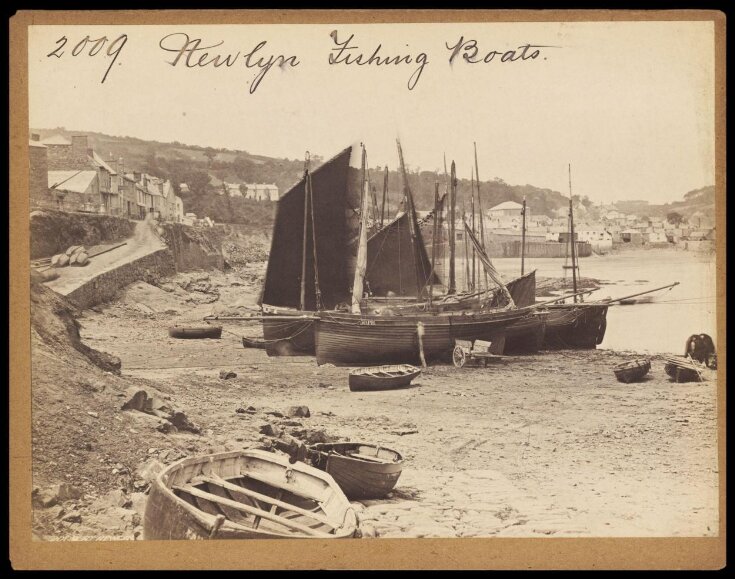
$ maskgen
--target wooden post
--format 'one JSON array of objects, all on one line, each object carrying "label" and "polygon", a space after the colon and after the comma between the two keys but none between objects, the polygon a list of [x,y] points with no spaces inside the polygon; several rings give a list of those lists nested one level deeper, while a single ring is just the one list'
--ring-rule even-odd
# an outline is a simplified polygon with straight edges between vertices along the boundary
[{"label": "wooden post", "polygon": [[423,344],[424,326],[423,322],[419,321],[417,324],[417,332],[419,347],[419,353],[422,366],[426,369],[427,365],[425,357]]},{"label": "wooden post", "polygon": [[521,257],[521,276],[525,275],[524,274],[525,247],[526,227],[526,200],[525,195],[523,199],[522,216],[522,234]]},{"label": "wooden post", "polygon": [[457,185],[455,164],[453,160],[451,167],[450,187],[449,191],[450,199],[449,224],[448,230],[449,236],[449,251],[450,255],[449,270],[449,281],[448,294],[452,294],[456,293],[455,264],[455,212]]},{"label": "wooden post", "polygon": [[380,226],[382,229],[384,222],[385,210],[386,204],[388,184],[388,178],[389,174],[388,170],[388,166],[386,164],[384,175],[383,191],[382,198],[382,202],[380,220]]},{"label": "wooden post", "polygon": [[307,265],[306,267],[307,254],[309,206],[309,193],[307,181],[309,166],[309,153],[307,150],[304,169],[304,202],[303,221],[302,262],[301,278],[300,307],[301,311],[306,310],[306,277]]},{"label": "wooden post", "polygon": [[439,182],[435,180],[434,216],[433,223],[432,252],[429,285],[429,291],[428,302],[430,307],[432,303],[433,293],[433,283],[435,267],[435,263],[437,240],[439,234],[438,227],[438,217],[439,195]]},{"label": "wooden post", "polygon": [[[472,168],[471,171],[471,229],[474,236],[476,234],[475,223],[475,214],[474,191],[474,173]],[[474,291],[476,287],[476,253],[473,245],[472,250],[471,282],[471,290]]]},{"label": "wooden post", "polygon": [[[569,190],[570,194],[569,209],[571,248],[572,267],[573,285],[573,292],[577,294],[577,269],[576,248],[576,244],[574,228],[573,213],[572,187],[571,182],[571,163],[568,167],[569,173]],[[574,298],[574,303],[578,302],[576,294]]]},{"label": "wooden post", "polygon": [[[486,251],[485,229],[484,224],[484,217],[481,200],[480,191],[480,187],[479,168],[478,164],[476,143],[473,141],[474,150],[475,168],[475,172],[477,187],[477,195],[478,209],[480,217],[480,235],[481,247]],[[484,272],[485,288],[488,289],[488,277],[486,272]]]}]

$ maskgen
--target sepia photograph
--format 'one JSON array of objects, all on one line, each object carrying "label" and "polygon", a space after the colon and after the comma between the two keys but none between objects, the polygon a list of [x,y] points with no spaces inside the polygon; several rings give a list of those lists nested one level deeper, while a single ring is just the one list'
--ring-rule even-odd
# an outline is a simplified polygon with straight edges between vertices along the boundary
[{"label": "sepia photograph", "polygon": [[[27,238],[12,257],[25,268],[16,282],[26,304],[27,383],[10,378],[26,409],[15,416],[12,436],[29,442],[12,470],[30,486],[12,502],[27,513],[31,545],[156,542],[162,550],[190,540],[227,541],[233,555],[270,539],[307,539],[283,551],[293,554],[338,538],[379,552],[388,539],[411,539],[417,554],[433,539],[453,539],[440,548],[448,554],[466,539],[707,539],[724,542],[724,112],[723,15],[693,11],[661,18],[524,13],[391,12],[286,14],[271,12],[165,13],[24,15],[11,57],[23,80],[11,85],[13,182],[11,215]],[[679,565],[703,566],[706,548]],[[316,567],[351,566],[325,557]],[[281,547],[265,542],[273,562]]]}]

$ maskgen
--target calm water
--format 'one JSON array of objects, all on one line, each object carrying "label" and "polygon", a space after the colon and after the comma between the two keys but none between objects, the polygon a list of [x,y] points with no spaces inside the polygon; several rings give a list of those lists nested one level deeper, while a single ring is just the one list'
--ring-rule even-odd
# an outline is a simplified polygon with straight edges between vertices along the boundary
[{"label": "calm water", "polygon": [[[642,352],[683,354],[687,338],[693,333],[707,333],[716,341],[716,318],[715,255],[700,255],[690,252],[666,249],[630,251],[612,255],[581,258],[579,262],[581,276],[598,279],[604,284],[601,289],[589,296],[588,300],[620,297],[677,282],[681,284],[672,289],[654,293],[655,303],[626,306],[613,305],[609,308],[607,330],[601,348]],[[566,273],[563,269],[564,259],[539,258],[526,260],[526,273],[536,268],[538,277],[563,277]],[[513,258],[494,258],[493,263],[506,280],[520,275],[520,260]],[[567,275],[571,287],[571,272],[567,271]],[[456,270],[462,271],[459,262]]]}]

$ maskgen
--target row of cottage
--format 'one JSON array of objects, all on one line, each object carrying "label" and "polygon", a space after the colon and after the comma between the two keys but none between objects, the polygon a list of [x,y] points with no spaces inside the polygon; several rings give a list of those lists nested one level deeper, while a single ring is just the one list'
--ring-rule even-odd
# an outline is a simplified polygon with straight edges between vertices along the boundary
[{"label": "row of cottage", "polygon": [[73,135],[70,141],[59,135],[41,140],[38,134],[32,134],[29,143],[30,178],[29,187],[31,208],[48,208],[70,211],[92,212],[138,219],[145,218],[148,213],[164,221],[181,222],[185,220],[182,199],[175,194],[172,182],[138,171],[126,171],[123,158],[106,161],[90,147],[87,135]]},{"label": "row of cottage", "polygon": [[[592,221],[582,217],[575,217],[575,241],[588,243],[595,252],[604,253],[619,245],[666,247],[673,245],[684,248],[695,247],[698,242],[714,242],[714,229],[704,217],[693,216],[685,223],[674,225],[659,217],[645,218],[618,213],[615,216],[604,215],[600,221]],[[484,211],[487,241],[500,245],[520,241],[522,233],[522,205],[513,201],[506,201]],[[553,218],[545,215],[535,216],[531,214],[531,208],[526,206],[526,239],[527,243],[540,242],[567,242],[568,235],[567,209],[562,209],[557,217]],[[460,219],[455,228],[458,240],[462,240],[463,230]]]}]

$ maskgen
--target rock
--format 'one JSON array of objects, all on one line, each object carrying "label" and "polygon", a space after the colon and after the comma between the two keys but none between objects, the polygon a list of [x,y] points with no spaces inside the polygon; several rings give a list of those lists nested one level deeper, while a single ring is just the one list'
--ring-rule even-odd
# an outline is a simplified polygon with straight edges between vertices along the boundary
[{"label": "rock", "polygon": [[292,420],[285,420],[287,421],[282,421],[281,424],[283,426],[293,427],[297,427],[304,426],[300,422]]},{"label": "rock", "polygon": [[136,470],[136,475],[140,478],[138,479],[148,483],[154,480],[157,475],[163,470],[164,466],[158,459],[150,459],[139,466]]},{"label": "rock", "polygon": [[163,418],[173,413],[174,411],[166,402],[161,399],[156,397],[151,397],[146,402],[146,408],[148,408],[157,415],[164,414]]},{"label": "rock", "polygon": [[63,516],[61,520],[65,522],[72,523],[81,523],[82,519],[81,515],[77,510],[73,510]]},{"label": "rock", "polygon": [[266,411],[263,413],[269,415],[279,418],[285,417],[284,416],[281,412],[277,411]]},{"label": "rock", "polygon": [[53,491],[60,502],[71,500],[76,500],[81,498],[82,492],[77,488],[73,486],[68,483],[61,483],[52,487]]},{"label": "rock", "polygon": [[302,417],[306,418],[310,417],[310,409],[306,406],[303,405],[299,406],[290,406],[286,414],[290,417]]},{"label": "rock", "polygon": [[172,434],[178,432],[178,428],[170,422],[166,421],[159,424],[156,428],[157,431],[166,434]]},{"label": "rock", "polygon": [[129,495],[122,490],[115,490],[110,492],[108,496],[111,504],[123,508],[129,508],[132,504],[132,500]]},{"label": "rock", "polygon": [[126,401],[122,406],[122,410],[135,410],[145,412],[147,408],[148,393],[144,390],[136,387],[131,387],[126,390],[126,396],[125,394]]},{"label": "rock", "polygon": [[175,426],[178,430],[182,430],[191,432],[197,434],[198,434],[202,431],[192,423],[184,413],[180,411],[176,411],[168,418],[169,422]]},{"label": "rock", "polygon": [[326,434],[325,430],[319,429],[297,429],[292,429],[291,433],[294,437],[304,441],[308,444],[327,443],[335,441],[336,439]]},{"label": "rock", "polygon": [[239,414],[243,414],[246,413],[246,409],[241,407],[239,407],[234,411]]},{"label": "rock", "polygon": [[88,410],[87,414],[92,417],[97,418],[99,417],[99,414],[97,412],[89,411]]},{"label": "rock", "polygon": [[268,436],[278,437],[282,431],[271,423],[267,423],[259,427],[259,432]]},{"label": "rock", "polygon": [[35,508],[48,508],[52,507],[58,503],[58,498],[54,492],[50,489],[42,490],[38,488],[34,488],[32,494],[32,503]]},{"label": "rock", "polygon": [[219,378],[224,380],[229,379],[236,378],[237,376],[238,375],[234,372],[229,370],[221,370],[219,374]]}]

